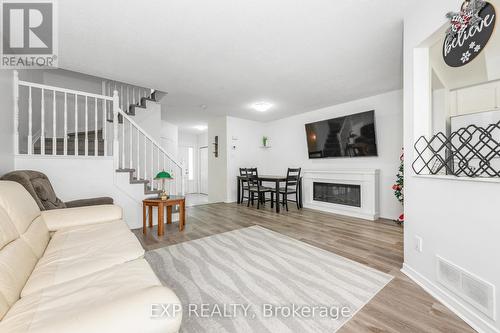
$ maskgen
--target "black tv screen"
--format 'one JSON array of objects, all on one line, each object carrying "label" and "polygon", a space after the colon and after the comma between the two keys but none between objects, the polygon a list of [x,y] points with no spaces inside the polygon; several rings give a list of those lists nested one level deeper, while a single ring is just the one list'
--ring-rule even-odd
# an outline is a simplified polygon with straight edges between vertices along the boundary
[{"label": "black tv screen", "polygon": [[370,111],[327,120],[316,122],[305,125],[306,131],[309,157],[310,159],[321,158],[346,157],[377,156],[377,149],[374,110]]}]

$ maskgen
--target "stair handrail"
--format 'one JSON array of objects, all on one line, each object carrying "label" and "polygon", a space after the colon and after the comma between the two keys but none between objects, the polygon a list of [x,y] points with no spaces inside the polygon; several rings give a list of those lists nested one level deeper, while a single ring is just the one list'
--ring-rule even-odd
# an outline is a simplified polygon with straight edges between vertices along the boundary
[{"label": "stair handrail", "polygon": [[114,98],[104,95],[103,95],[92,93],[81,91],[69,89],[60,87],[37,83],[27,81],[19,80],[18,83],[20,86],[24,86],[42,89],[46,90],[50,90],[59,92],[73,95],[86,96],[92,98],[96,98],[98,99],[112,101],[113,99]]},{"label": "stair handrail", "polygon": [[[182,164],[162,147],[157,141],[153,138],[143,129],[128,115],[119,107],[119,97],[118,92],[116,89],[113,93],[113,114],[114,132],[114,136],[115,136],[114,140],[118,143],[118,114],[128,121],[158,149],[164,154],[178,167],[182,170]],[[115,148],[117,149],[113,151],[118,151],[119,148]],[[118,154],[114,154],[114,155],[118,157]]]}]

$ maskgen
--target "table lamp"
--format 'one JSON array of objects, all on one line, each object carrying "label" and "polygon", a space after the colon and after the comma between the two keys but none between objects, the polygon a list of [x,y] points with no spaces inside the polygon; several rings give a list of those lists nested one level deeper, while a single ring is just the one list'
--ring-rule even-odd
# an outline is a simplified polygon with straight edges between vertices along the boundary
[{"label": "table lamp", "polygon": [[170,173],[165,171],[162,171],[158,173],[154,179],[157,180],[161,180],[162,182],[162,191],[160,194],[160,198],[163,200],[167,200],[168,198],[168,196],[165,190],[165,180],[169,179],[173,179],[173,178]]}]

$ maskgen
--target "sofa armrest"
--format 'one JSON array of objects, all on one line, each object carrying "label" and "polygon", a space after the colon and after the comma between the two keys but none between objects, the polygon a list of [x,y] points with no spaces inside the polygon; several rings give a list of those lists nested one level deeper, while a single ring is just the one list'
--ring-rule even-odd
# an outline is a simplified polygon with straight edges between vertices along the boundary
[{"label": "sofa armrest", "polygon": [[108,222],[122,219],[122,211],[121,207],[114,205],[101,205],[99,206],[93,206],[73,208],[60,209],[44,211],[41,212],[41,216],[50,231],[56,231],[64,228]]},{"label": "sofa armrest", "polygon": [[65,202],[65,204],[67,208],[83,207],[89,206],[106,205],[111,205],[114,203],[113,198],[107,197],[100,197],[96,198],[86,199],[75,200],[73,201]]},{"label": "sofa armrest", "polygon": [[[136,292],[89,308],[82,307],[77,316],[69,318],[60,317],[60,319],[51,323],[45,332],[61,332],[84,333],[90,332],[157,333],[174,333],[178,332],[181,325],[182,317],[181,303],[173,291],[163,286],[154,286]],[[157,311],[152,310],[158,304],[165,305],[164,309],[168,309],[167,314],[163,310]],[[176,305],[177,312],[172,311],[173,305]],[[163,314],[160,318],[153,316]]]}]

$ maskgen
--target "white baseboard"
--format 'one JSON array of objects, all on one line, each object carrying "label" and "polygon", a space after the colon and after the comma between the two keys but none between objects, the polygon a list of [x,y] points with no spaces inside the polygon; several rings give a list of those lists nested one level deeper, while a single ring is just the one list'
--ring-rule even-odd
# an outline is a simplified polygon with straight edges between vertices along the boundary
[{"label": "white baseboard", "polygon": [[489,323],[474,312],[470,310],[468,305],[464,303],[461,299],[451,294],[446,290],[437,285],[404,263],[401,272],[407,276],[426,291],[458,316],[479,333],[500,333],[500,330]]}]

